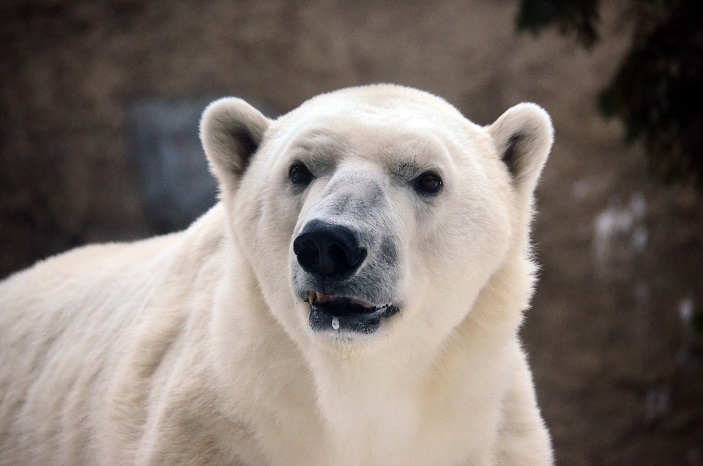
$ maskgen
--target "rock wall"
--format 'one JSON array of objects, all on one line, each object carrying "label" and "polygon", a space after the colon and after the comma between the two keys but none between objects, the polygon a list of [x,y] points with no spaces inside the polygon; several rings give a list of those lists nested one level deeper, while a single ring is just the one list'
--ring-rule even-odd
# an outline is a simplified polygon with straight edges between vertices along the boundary
[{"label": "rock wall", "polygon": [[[165,221],[159,207],[180,193],[201,192],[197,181],[169,170],[168,153],[191,158],[201,156],[192,132],[159,116],[139,117],[144,105],[193,113],[192,106],[218,95],[242,96],[275,114],[287,111],[313,95],[340,87],[377,82],[393,82],[421,88],[444,97],[477,123],[488,124],[513,103],[535,101],[551,112],[556,129],[556,143],[538,194],[540,211],[534,237],[542,269],[540,286],[523,332],[534,368],[539,397],[561,464],[703,464],[703,343],[693,328],[703,310],[703,208],[699,197],[685,189],[665,189],[649,178],[640,148],[623,146],[620,125],[600,119],[595,109],[596,96],[615,69],[629,37],[626,14],[610,3],[603,15],[603,42],[589,53],[551,32],[537,38],[514,33],[515,0],[359,1],[210,0],[170,2],[162,0],[5,0],[0,7],[0,271],[2,277],[47,255],[87,242],[138,238],[179,225],[194,213]],[[180,181],[179,189],[153,185],[160,176]],[[189,101],[189,111],[177,105]]]}]

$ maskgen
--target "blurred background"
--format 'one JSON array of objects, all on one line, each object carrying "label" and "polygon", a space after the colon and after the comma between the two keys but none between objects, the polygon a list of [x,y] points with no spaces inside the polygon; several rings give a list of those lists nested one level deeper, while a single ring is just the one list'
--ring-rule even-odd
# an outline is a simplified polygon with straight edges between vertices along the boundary
[{"label": "blurred background", "polygon": [[[671,5],[682,1],[573,2],[503,0],[371,1],[196,0],[172,2],[164,0],[3,0],[0,6],[0,278],[47,256],[88,242],[129,240],[183,228],[215,202],[216,185],[209,175],[197,136],[198,117],[209,100],[226,95],[241,96],[273,118],[321,92],[354,85],[386,81],[416,87],[442,96],[478,124],[489,124],[509,107],[523,101],[537,102],[553,116],[557,140],[540,184],[534,240],[542,268],[539,287],[523,331],[544,416],[552,432],[557,458],[562,465],[703,465],[703,196],[679,166],[678,178],[657,169],[656,155],[670,148],[652,143],[634,117],[661,114],[629,107],[613,82],[636,84],[650,67],[622,74],[634,47],[642,44],[643,21],[657,19],[656,10],[637,10],[637,3]],[[688,55],[663,52],[673,76]],[[683,99],[688,105],[700,103],[700,94]],[[576,11],[558,9],[566,3],[577,4]],[[684,121],[701,121],[699,112]]]}]

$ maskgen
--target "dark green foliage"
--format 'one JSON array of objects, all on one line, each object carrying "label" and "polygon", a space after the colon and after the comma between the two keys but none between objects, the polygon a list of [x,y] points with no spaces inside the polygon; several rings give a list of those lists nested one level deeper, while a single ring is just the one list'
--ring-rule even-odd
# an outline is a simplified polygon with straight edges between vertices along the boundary
[{"label": "dark green foliage", "polygon": [[575,34],[578,40],[586,47],[593,45],[598,39],[596,24],[598,20],[598,14],[599,0],[522,0],[517,18],[517,29],[526,29],[536,34],[546,26],[557,25],[562,34]]},{"label": "dark green foliage", "polygon": [[[598,104],[604,116],[619,118],[625,124],[627,141],[643,140],[653,170],[666,182],[694,183],[703,192],[703,2],[699,0],[631,0],[628,12],[634,22],[631,46],[611,82],[602,93]],[[518,27],[537,31],[556,22],[564,34],[574,31],[583,46],[592,46],[597,40],[598,1],[572,0],[561,2],[550,0],[523,0],[518,17]]]},{"label": "dark green foliage", "polygon": [[691,323],[692,327],[693,327],[694,331],[700,335],[703,335],[703,313],[699,313],[694,316],[694,317]]}]

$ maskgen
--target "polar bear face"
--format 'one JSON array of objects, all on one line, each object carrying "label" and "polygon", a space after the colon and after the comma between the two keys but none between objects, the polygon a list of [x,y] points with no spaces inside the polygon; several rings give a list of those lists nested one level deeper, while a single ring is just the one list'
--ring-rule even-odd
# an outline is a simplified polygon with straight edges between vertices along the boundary
[{"label": "polar bear face", "polygon": [[222,202],[227,206],[233,243],[245,256],[270,311],[296,341],[311,340],[326,345],[356,345],[372,347],[416,335],[441,342],[470,313],[477,296],[510,253],[526,254],[533,189],[551,146],[552,130],[547,113],[533,104],[522,104],[511,109],[485,129],[470,122],[445,101],[423,92],[397,86],[381,85],[348,89],[319,96],[276,120],[269,120],[240,99],[221,99],[207,107],[201,125],[201,136],[212,170],[220,181]]}]

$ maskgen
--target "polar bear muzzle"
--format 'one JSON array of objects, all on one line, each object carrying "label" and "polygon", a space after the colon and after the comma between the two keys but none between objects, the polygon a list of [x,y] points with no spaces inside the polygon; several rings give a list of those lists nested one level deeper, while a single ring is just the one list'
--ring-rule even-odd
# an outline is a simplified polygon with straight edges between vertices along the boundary
[{"label": "polar bear muzzle", "polygon": [[[293,250],[300,266],[307,273],[323,288],[326,280],[342,282],[352,276],[361,267],[367,256],[367,249],[360,245],[355,232],[344,226],[316,219],[309,222],[293,242]],[[398,312],[398,307],[392,304],[375,305],[355,297],[328,296],[320,292],[309,290],[305,299],[310,305],[309,326],[314,330],[344,330],[369,334],[377,330],[382,320]]]}]

